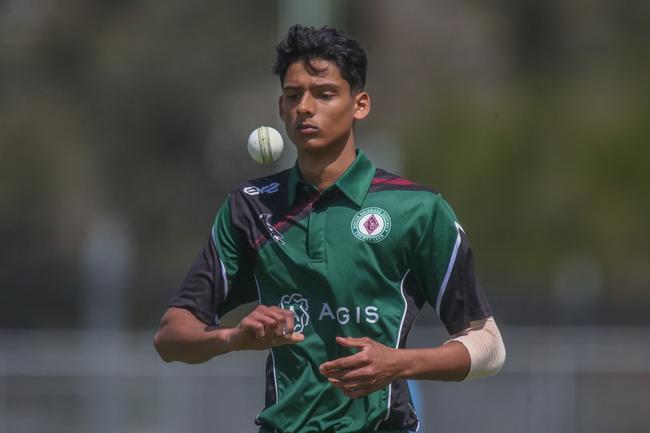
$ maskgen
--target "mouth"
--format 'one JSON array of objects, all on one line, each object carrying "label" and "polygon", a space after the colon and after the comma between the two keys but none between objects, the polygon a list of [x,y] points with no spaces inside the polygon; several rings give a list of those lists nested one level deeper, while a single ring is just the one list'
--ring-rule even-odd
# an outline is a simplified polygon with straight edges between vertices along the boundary
[{"label": "mouth", "polygon": [[319,128],[314,125],[306,123],[302,123],[298,125],[296,129],[303,134],[308,134],[308,135],[317,133]]}]

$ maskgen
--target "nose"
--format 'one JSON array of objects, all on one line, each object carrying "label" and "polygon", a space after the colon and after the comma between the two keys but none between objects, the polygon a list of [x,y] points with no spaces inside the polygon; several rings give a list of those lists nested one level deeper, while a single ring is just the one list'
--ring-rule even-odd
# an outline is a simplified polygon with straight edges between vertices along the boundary
[{"label": "nose", "polygon": [[310,92],[304,92],[298,104],[297,108],[298,114],[305,115],[313,115],[314,108],[313,107],[314,103],[313,99],[309,93]]}]

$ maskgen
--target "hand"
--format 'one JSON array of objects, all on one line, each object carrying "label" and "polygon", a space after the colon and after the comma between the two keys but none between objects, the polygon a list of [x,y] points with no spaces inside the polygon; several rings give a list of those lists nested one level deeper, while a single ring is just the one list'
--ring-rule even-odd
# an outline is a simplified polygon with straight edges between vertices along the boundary
[{"label": "hand", "polygon": [[395,357],[397,350],[386,346],[368,338],[336,337],[336,343],[346,347],[360,348],[360,351],[350,356],[323,363],[319,369],[322,374],[328,377],[330,383],[341,390],[345,395],[351,398],[360,398],[383,388],[397,378],[398,366]]},{"label": "hand", "polygon": [[229,345],[232,350],[262,350],[287,344],[294,344],[304,340],[304,335],[293,332],[294,326],[294,315],[292,311],[282,309],[276,306],[272,306],[258,305],[252,312],[242,319],[236,328],[234,328],[229,338]]}]

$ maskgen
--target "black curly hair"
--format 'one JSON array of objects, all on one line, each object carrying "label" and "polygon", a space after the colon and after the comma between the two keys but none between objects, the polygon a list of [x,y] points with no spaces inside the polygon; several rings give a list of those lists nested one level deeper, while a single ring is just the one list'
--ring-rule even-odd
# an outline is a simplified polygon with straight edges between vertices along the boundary
[{"label": "black curly hair", "polygon": [[317,58],[332,61],[338,66],[342,76],[349,84],[352,92],[361,91],[365,86],[367,63],[366,53],[359,43],[338,30],[326,26],[318,29],[297,24],[290,27],[285,37],[276,47],[276,57],[273,67],[273,73],[279,76],[281,84],[284,84],[284,79],[289,66],[298,61],[302,61],[310,71],[318,72],[310,61]]}]

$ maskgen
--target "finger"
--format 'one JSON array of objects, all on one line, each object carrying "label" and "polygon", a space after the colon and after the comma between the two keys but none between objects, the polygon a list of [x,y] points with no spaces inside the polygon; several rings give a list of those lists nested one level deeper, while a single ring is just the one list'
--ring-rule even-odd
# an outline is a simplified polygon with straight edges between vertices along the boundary
[{"label": "finger", "polygon": [[359,352],[355,354],[350,356],[337,359],[333,361],[327,362],[323,364],[319,367],[319,371],[323,374],[327,375],[330,372],[345,369],[352,369],[357,368],[363,366],[367,364],[367,356],[364,352]]},{"label": "finger", "polygon": [[268,333],[273,336],[279,338],[286,339],[286,338],[290,331],[285,326],[284,322],[280,321],[279,320],[276,324],[271,327],[267,328]]},{"label": "finger", "polygon": [[366,368],[360,368],[358,369],[351,369],[341,370],[329,372],[325,375],[330,379],[335,380],[343,382],[348,382],[352,381],[365,380],[369,379],[373,377],[367,370]]},{"label": "finger", "polygon": [[[250,315],[265,324],[267,334],[272,334],[276,336],[283,336],[283,329],[286,329],[285,322],[285,315],[278,315],[277,313],[270,310],[265,310],[255,311]],[[284,333],[286,334],[286,330]]]},{"label": "finger", "polygon": [[288,313],[286,316],[286,326],[288,330],[292,331],[295,329],[295,325],[294,314],[292,311],[288,311]]},{"label": "finger", "polygon": [[[273,317],[275,320],[280,321],[284,321],[287,314],[287,310],[284,310],[276,306],[266,306],[262,305],[260,309],[262,311],[266,314]],[[291,313],[290,310],[289,313]]]},{"label": "finger", "polygon": [[333,385],[338,389],[346,396],[352,398],[359,398],[364,397],[375,391],[373,387],[366,383],[360,383],[353,386],[343,386],[339,385],[339,386]]},{"label": "finger", "polygon": [[240,322],[240,326],[245,330],[252,331],[255,335],[257,339],[264,338],[265,334],[265,328],[264,324],[256,320],[249,315]]},{"label": "finger", "polygon": [[351,392],[370,387],[370,384],[366,381],[359,380],[355,381],[345,382],[330,378],[329,383],[338,388],[346,391]]},{"label": "finger", "polygon": [[282,338],[279,340],[281,345],[295,344],[304,341],[304,337],[305,338],[303,334],[295,333],[291,333],[293,334],[288,335],[288,338]]},{"label": "finger", "polygon": [[293,318],[295,313],[292,310],[288,309],[281,308],[276,306],[269,307],[273,310],[272,311],[280,318],[277,320],[283,321],[287,321],[289,317]]},{"label": "finger", "polygon": [[327,371],[324,373],[328,378],[336,380],[343,380],[346,374],[351,374],[349,373],[356,370],[353,369],[338,369],[340,370],[335,370]]},{"label": "finger", "polygon": [[273,331],[275,335],[285,337],[286,339],[290,339],[290,335],[294,328],[294,314],[291,310],[287,310],[280,308],[276,306],[269,306],[268,309],[269,314],[272,314],[272,317],[277,319],[277,324]]},{"label": "finger", "polygon": [[278,322],[276,319],[271,316],[264,313],[263,312],[253,311],[249,316],[249,317],[262,323],[264,326],[269,327],[275,326]]},{"label": "finger", "polygon": [[336,342],[341,345],[347,347],[352,347],[363,348],[369,346],[372,340],[371,340],[366,337],[359,338],[347,337],[336,337]]},{"label": "finger", "polygon": [[282,316],[281,322],[283,323],[287,330],[293,330],[294,328],[294,313],[292,310],[284,309],[279,308],[274,306],[275,311],[279,312]]},{"label": "finger", "polygon": [[259,313],[251,313],[250,318],[255,321],[261,324],[265,328],[261,336],[263,337],[276,335],[275,329],[278,323],[272,318]]},{"label": "finger", "polygon": [[269,332],[278,337],[283,338],[290,341],[294,328],[287,325],[286,321],[278,321],[274,327],[269,328]]},{"label": "finger", "polygon": [[284,316],[278,313],[267,306],[259,306],[249,315],[259,321],[263,323],[265,327],[265,334],[268,335],[280,336],[282,332],[277,330],[278,326],[284,320]]},{"label": "finger", "polygon": [[284,320],[284,314],[280,313],[276,307],[269,307],[265,305],[258,305],[251,314],[256,314],[262,316],[268,317],[273,320],[277,322]]}]

